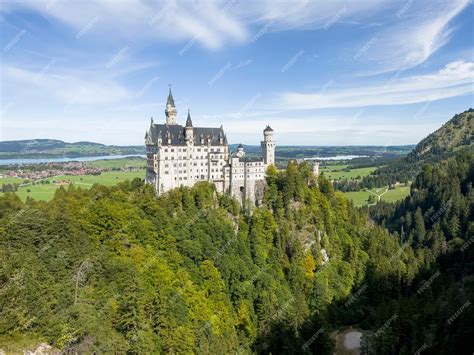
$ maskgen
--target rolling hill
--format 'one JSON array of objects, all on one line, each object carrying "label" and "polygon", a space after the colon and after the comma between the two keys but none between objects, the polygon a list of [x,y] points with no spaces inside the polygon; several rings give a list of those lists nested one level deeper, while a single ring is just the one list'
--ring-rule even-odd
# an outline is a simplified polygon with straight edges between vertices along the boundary
[{"label": "rolling hill", "polygon": [[365,178],[362,183],[362,187],[376,187],[390,185],[399,182],[405,182],[412,181],[417,174],[421,171],[423,165],[430,163],[435,163],[448,158],[456,152],[460,150],[473,150],[474,122],[474,109],[471,109],[456,115],[447,122],[440,128],[419,142],[413,150],[406,156],[374,171],[373,175]]},{"label": "rolling hill", "polygon": [[108,146],[103,144],[83,141],[82,142],[68,143],[60,140],[48,139],[32,139],[30,140],[6,141],[0,142],[0,158],[8,159],[11,158],[34,158],[45,157],[49,158],[56,157],[68,157],[91,156],[110,155],[133,154],[144,154],[144,146]]}]

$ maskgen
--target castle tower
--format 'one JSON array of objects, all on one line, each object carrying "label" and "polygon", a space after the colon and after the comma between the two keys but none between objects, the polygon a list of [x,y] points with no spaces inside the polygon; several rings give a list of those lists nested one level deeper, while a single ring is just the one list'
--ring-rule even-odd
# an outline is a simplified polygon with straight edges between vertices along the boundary
[{"label": "castle tower", "polygon": [[237,149],[237,153],[236,151],[235,155],[240,158],[244,157],[245,154],[244,149],[242,144],[239,144],[239,145]]},{"label": "castle tower", "polygon": [[262,153],[265,165],[274,165],[275,163],[275,143],[276,143],[273,138],[273,130],[268,124],[267,126],[263,131],[264,135],[264,139],[261,143]]},{"label": "castle tower", "polygon": [[176,125],[176,118],[177,112],[172,94],[171,89],[172,88],[170,88],[168,97],[165,111],[166,117],[166,124],[169,125]]},{"label": "castle tower", "polygon": [[194,130],[190,114],[189,109],[188,110],[188,114],[185,127],[185,139],[188,145],[193,145],[194,141]]},{"label": "castle tower", "polygon": [[319,162],[315,161],[313,163],[312,169],[312,173],[315,178],[317,178],[319,175]]}]

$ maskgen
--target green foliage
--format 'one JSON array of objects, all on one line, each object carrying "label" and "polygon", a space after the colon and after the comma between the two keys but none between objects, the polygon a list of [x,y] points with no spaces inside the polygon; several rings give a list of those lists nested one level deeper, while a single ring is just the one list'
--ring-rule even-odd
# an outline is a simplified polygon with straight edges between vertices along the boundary
[{"label": "green foliage", "polygon": [[[414,352],[421,346],[423,322],[431,329],[429,345],[447,350],[454,340],[442,336],[442,329],[431,326],[430,317],[448,318],[466,297],[456,295],[457,280],[462,277],[470,293],[471,274],[458,265],[453,274],[447,272],[440,276],[448,287],[434,308],[413,296],[437,259],[445,257],[448,270],[474,228],[471,221],[472,199],[472,164],[461,158],[457,163],[447,163],[452,183],[447,184],[443,172],[435,168],[425,171],[418,177],[410,198],[396,209],[378,203],[376,220],[386,228],[375,225],[365,212],[357,209],[322,175],[315,181],[307,164],[289,164],[285,172],[269,168],[263,205],[250,211],[241,209],[235,200],[216,193],[213,185],[202,183],[190,188],[178,188],[157,198],[153,189],[137,179],[109,187],[95,184],[89,191],[73,187],[59,188],[50,202],[22,201],[11,192],[0,196],[0,340],[10,342],[29,334],[66,352],[129,353],[332,353],[334,347],[328,333],[344,326],[355,325],[375,331],[396,312],[399,316],[392,327],[372,344],[377,353]],[[451,197],[455,206],[435,221],[430,220],[437,210],[428,198],[436,186],[443,186],[437,207]],[[467,312],[447,333],[466,341],[463,329],[470,330],[471,313]],[[409,315],[416,311],[419,315],[415,324]],[[446,311],[440,306],[455,298]],[[429,289],[423,296],[434,299]],[[322,332],[313,340],[313,335],[322,327]],[[458,253],[451,257],[450,249]]]}]

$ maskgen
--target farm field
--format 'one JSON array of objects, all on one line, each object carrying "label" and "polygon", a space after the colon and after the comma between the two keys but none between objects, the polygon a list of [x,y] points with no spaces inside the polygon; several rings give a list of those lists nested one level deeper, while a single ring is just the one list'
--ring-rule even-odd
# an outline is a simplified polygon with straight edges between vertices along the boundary
[{"label": "farm field", "polygon": [[[24,202],[28,196],[36,200],[48,201],[52,199],[56,190],[61,186],[67,186],[72,183],[79,187],[87,189],[96,183],[110,186],[127,180],[131,180],[136,177],[144,178],[144,171],[137,171],[125,172],[119,171],[115,172],[105,172],[100,175],[90,175],[76,176],[62,175],[45,179],[49,181],[49,184],[36,183],[35,185],[30,184],[29,186],[20,187],[16,193]],[[0,185],[6,183],[23,182],[23,179],[7,178],[0,178]],[[53,183],[54,180],[57,183]]]},{"label": "farm field", "polygon": [[350,171],[343,171],[348,168],[348,165],[328,165],[330,166],[325,166],[320,169],[324,174],[327,178],[332,180],[349,179],[354,179],[359,178],[370,175],[378,167],[369,167],[350,169]]},{"label": "farm field", "polygon": [[129,157],[131,158],[112,159],[108,159],[92,161],[87,163],[88,165],[103,169],[122,168],[126,168],[130,167],[135,168],[141,167],[144,169],[146,166],[146,159],[139,157]]},{"label": "farm field", "polygon": [[368,204],[368,199],[370,195],[374,195],[377,199],[377,195],[381,195],[380,200],[388,202],[394,202],[402,199],[409,195],[410,190],[410,186],[398,186],[394,189],[388,191],[386,187],[382,188],[376,188],[369,190],[365,190],[352,192],[348,192],[344,193],[344,196],[353,201],[355,206],[363,206]]},{"label": "farm field", "polygon": [[23,182],[28,179],[21,178],[9,177],[3,177],[5,178],[0,178],[0,186],[3,184],[19,184],[23,183]]}]

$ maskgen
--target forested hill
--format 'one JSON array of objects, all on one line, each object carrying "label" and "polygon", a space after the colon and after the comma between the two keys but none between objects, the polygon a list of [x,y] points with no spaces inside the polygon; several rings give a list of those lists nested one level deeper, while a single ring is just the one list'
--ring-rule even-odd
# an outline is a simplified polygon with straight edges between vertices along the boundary
[{"label": "forested hill", "polygon": [[457,114],[440,128],[419,142],[411,153],[404,157],[374,171],[372,175],[364,178],[361,185],[364,187],[384,186],[394,184],[398,182],[404,182],[412,181],[419,172],[424,164],[435,163],[445,159],[453,155],[457,150],[464,149],[474,151],[474,110],[472,108],[462,113]]},{"label": "forested hill", "polygon": [[[435,169],[425,171],[411,194],[416,203],[406,202],[408,214],[419,204],[423,218],[416,214],[405,227],[400,239],[398,221],[391,221],[380,212],[380,219],[393,233],[377,225],[362,211],[356,209],[323,177],[314,182],[308,164],[289,164],[285,171],[269,170],[263,206],[250,210],[240,208],[236,201],[216,193],[213,185],[202,183],[192,188],[175,189],[157,198],[152,188],[137,179],[114,187],[95,186],[87,191],[72,187],[59,189],[51,202],[21,201],[12,193],[0,197],[0,349],[17,351],[44,341],[67,353],[242,353],[332,354],[334,345],[328,334],[351,325],[366,331],[367,351],[372,354],[409,354],[423,347],[433,353],[472,353],[474,342],[472,335],[472,307],[459,308],[472,298],[472,249],[468,237],[472,230],[472,200],[473,156],[469,154],[435,174]],[[444,226],[430,223],[432,202],[424,190],[436,187],[446,196],[451,193],[458,218],[456,228],[445,233]],[[439,283],[435,280],[420,296],[416,291],[425,284],[437,262],[441,262]],[[447,185],[445,175],[448,171],[455,178]],[[428,294],[436,303],[436,308],[426,301]]]},{"label": "forested hill", "polygon": [[460,114],[457,114],[440,128],[418,143],[411,155],[407,159],[428,159],[432,156],[436,156],[441,155],[445,152],[452,152],[462,147],[466,147],[472,145],[474,141],[474,109],[470,109]]},{"label": "forested hill", "polygon": [[90,142],[82,142],[68,143],[60,140],[48,139],[33,139],[31,140],[5,141],[0,141],[0,158],[8,159],[11,158],[32,158],[41,157],[45,158],[64,157],[98,156],[103,155],[138,154],[144,154],[144,146],[109,146],[102,144]]},{"label": "forested hill", "polygon": [[472,304],[474,297],[474,154],[466,149],[455,154],[455,156],[437,164],[425,166],[412,185],[411,195],[398,204],[380,203],[370,209],[371,214],[376,221],[398,235],[404,246],[412,249],[417,261],[423,265],[421,271],[407,290],[397,301],[396,312],[399,316],[392,326],[399,330],[389,335],[392,342],[409,344],[417,337],[425,339],[427,346],[426,353],[443,353],[472,354],[474,347],[474,308]]}]

